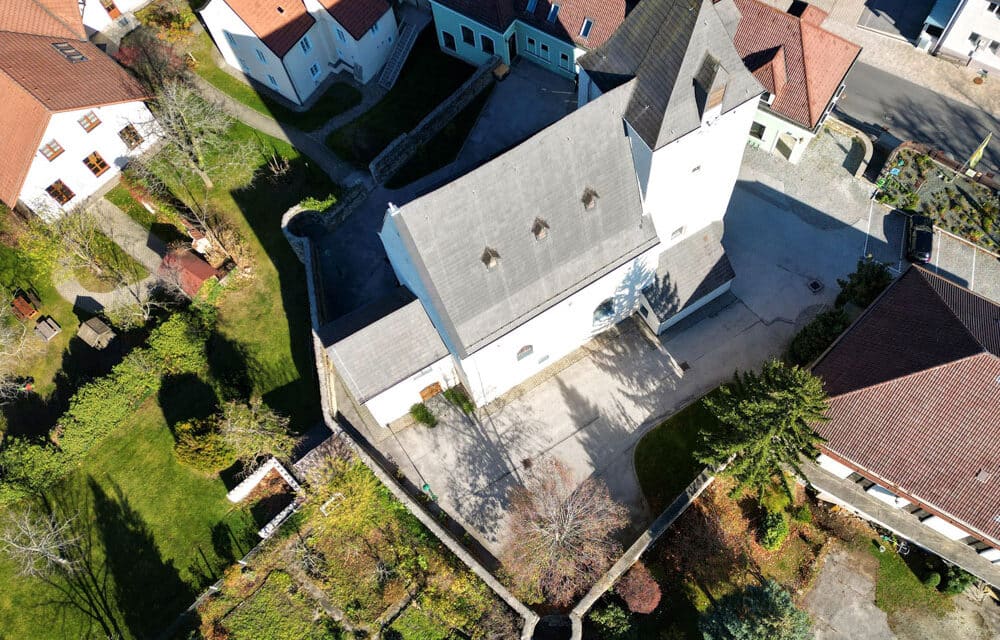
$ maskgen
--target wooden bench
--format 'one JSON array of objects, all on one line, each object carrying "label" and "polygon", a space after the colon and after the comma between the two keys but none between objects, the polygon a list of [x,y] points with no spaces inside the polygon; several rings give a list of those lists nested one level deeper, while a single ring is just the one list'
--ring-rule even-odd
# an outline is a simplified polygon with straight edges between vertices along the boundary
[{"label": "wooden bench", "polygon": [[20,290],[16,292],[11,304],[14,314],[19,320],[34,319],[39,313],[38,308],[40,301],[37,297],[31,293]]}]

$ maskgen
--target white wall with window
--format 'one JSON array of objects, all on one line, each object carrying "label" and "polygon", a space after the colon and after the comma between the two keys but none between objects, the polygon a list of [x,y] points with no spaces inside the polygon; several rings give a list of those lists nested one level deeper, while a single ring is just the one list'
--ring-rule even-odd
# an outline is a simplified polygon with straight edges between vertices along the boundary
[{"label": "white wall with window", "polygon": [[158,138],[152,115],[143,102],[130,102],[120,104],[89,108],[53,114],[42,138],[18,199],[26,206],[45,218],[58,217],[62,212],[78,205],[105,185],[116,178],[129,159],[147,150]]},{"label": "white wall with window", "polygon": [[88,36],[111,29],[117,23],[127,18],[126,14],[134,12],[149,4],[152,0],[79,0],[82,10],[82,21]]},{"label": "white wall with window", "polygon": [[[305,4],[327,35],[330,48],[329,60],[335,65],[340,60],[361,72],[354,76],[365,84],[377,77],[392,51],[396,40],[398,27],[394,12],[390,9],[384,14],[357,40],[341,25],[315,0],[306,0]],[[301,81],[306,87],[314,82],[308,73],[309,65],[288,61],[286,65],[296,79],[296,86],[299,86],[299,76],[294,70],[301,67],[302,72]],[[323,78],[327,74],[324,69]]]},{"label": "white wall with window", "polygon": [[459,381],[452,356],[449,355],[371,398],[364,403],[378,423],[385,426],[407,414],[411,406],[422,401],[421,391],[436,384],[443,390],[455,386]]},{"label": "white wall with window", "polygon": [[972,65],[1000,73],[1000,2],[993,2],[986,0],[968,0],[960,5],[937,44],[938,52],[962,59],[970,59]]}]

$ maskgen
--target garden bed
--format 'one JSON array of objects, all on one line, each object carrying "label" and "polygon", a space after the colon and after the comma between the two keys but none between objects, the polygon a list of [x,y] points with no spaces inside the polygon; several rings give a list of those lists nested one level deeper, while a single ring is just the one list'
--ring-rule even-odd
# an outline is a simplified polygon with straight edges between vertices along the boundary
[{"label": "garden bed", "polygon": [[973,180],[955,173],[914,148],[902,147],[890,157],[878,181],[879,190],[877,201],[892,207],[929,216],[938,227],[994,252],[1000,251],[1000,201],[995,191]]},{"label": "garden bed", "polygon": [[264,476],[247,497],[244,501],[249,505],[249,509],[257,526],[262,528],[269,523],[294,501],[295,491],[282,477],[277,470],[272,469]]},{"label": "garden bed", "polygon": [[221,629],[215,628],[205,636],[207,640],[217,638],[231,640],[285,640],[289,639],[314,640],[338,638],[340,630],[334,622],[321,611],[308,595],[301,590],[288,573],[278,570],[268,573],[261,586],[248,598],[219,620]]}]

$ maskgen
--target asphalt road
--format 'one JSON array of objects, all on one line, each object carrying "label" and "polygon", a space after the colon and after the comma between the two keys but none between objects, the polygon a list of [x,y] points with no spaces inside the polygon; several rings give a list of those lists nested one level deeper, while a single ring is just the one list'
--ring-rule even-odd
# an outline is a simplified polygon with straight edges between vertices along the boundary
[{"label": "asphalt road", "polygon": [[[859,61],[847,77],[845,93],[835,110],[861,129],[874,133],[884,129],[897,138],[930,144],[950,154],[957,159],[967,158],[981,142],[989,130],[994,132],[994,140],[988,148],[979,169],[1000,172],[1000,120],[983,111],[963,104]],[[989,78],[987,82],[1000,83],[1000,78]]]}]

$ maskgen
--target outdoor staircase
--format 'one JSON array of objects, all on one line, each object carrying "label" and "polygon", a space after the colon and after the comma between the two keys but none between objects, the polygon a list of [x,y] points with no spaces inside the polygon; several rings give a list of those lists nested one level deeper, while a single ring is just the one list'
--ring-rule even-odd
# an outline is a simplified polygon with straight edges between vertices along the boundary
[{"label": "outdoor staircase", "polygon": [[380,74],[378,84],[386,90],[391,89],[396,82],[421,30],[409,22],[403,21],[398,32],[398,38],[392,51]]}]

